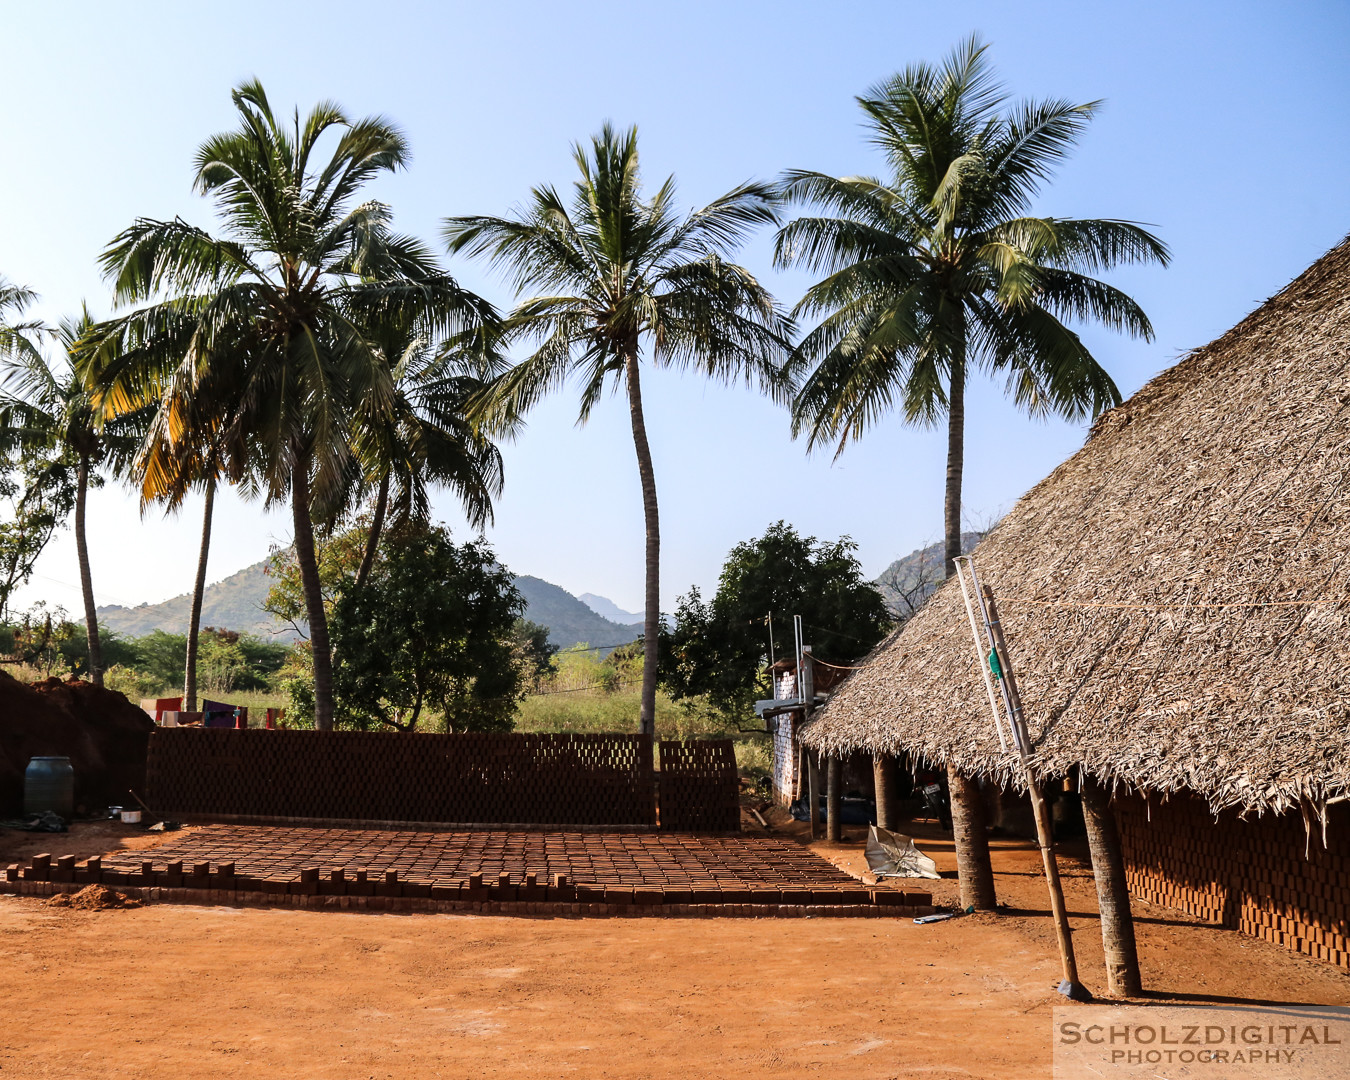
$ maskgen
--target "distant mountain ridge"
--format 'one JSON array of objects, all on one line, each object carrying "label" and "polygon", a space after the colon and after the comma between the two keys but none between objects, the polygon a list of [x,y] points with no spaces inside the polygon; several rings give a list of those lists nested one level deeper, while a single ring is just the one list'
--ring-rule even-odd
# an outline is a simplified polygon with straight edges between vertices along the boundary
[{"label": "distant mountain ridge", "polygon": [[609,621],[625,625],[642,624],[644,620],[643,613],[626,611],[620,608],[612,601],[605,597],[590,592],[581,594],[577,598],[593,611]]},{"label": "distant mountain ridge", "polygon": [[[549,642],[560,649],[583,643],[608,651],[614,646],[630,643],[643,632],[640,620],[634,626],[604,618],[581,600],[557,586],[532,576],[517,576],[514,582],[527,601],[524,618],[549,628]],[[261,608],[271,584],[266,572],[267,558],[205,588],[200,624],[254,634],[267,639],[288,642],[299,637],[294,628],[275,619]],[[157,629],[172,633],[186,633],[190,614],[190,594],[183,594],[157,604],[142,604],[132,608],[112,604],[96,609],[101,625],[119,634],[136,638]]]}]

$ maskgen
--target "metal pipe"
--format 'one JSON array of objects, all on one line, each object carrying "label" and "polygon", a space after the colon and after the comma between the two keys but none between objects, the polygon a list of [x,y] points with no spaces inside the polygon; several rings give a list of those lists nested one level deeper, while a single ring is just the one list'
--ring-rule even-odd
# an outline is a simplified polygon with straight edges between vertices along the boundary
[{"label": "metal pipe", "polygon": [[953,560],[960,587],[962,592],[976,654],[977,665],[981,671],[994,724],[1002,753],[1008,749],[987,660],[980,638],[967,585],[961,564],[968,556],[960,556]]}]

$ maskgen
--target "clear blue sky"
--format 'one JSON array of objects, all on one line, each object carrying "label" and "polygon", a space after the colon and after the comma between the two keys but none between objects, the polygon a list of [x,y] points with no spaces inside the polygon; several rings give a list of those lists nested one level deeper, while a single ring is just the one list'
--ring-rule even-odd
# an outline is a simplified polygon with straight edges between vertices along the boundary
[{"label": "clear blue sky", "polygon": [[[406,129],[416,157],[410,169],[378,185],[403,229],[433,240],[444,215],[508,211],[535,183],[570,181],[569,145],[607,120],[638,124],[648,183],[675,172],[687,207],[746,179],[802,166],[843,174],[880,171],[862,136],[854,96],[914,59],[937,60],[972,30],[993,43],[992,59],[1016,95],[1107,100],[1080,149],[1045,193],[1039,210],[1060,215],[1124,217],[1151,223],[1175,251],[1172,268],[1123,272],[1112,279],[1140,300],[1158,330],[1152,345],[1089,331],[1088,340],[1126,393],[1242,318],[1350,230],[1350,5],[1327,3],[946,3],[419,4],[269,3],[218,5],[69,3],[7,7],[2,89],[0,273],[43,294],[42,314],[55,320],[86,298],[98,315],[110,310],[94,261],[103,245],[137,216],[175,216],[210,225],[209,207],[190,193],[190,161],[199,142],[234,123],[228,90],[243,77],[259,76],[277,107],[335,98],[353,115],[381,112]],[[713,586],[726,550],[782,517],[818,537],[854,536],[868,574],[940,534],[943,436],[885,423],[834,463],[789,440],[785,412],[745,391],[659,374],[645,390],[663,519],[663,608],[691,585]],[[636,469],[622,402],[608,400],[585,429],[575,428],[575,400],[565,395],[539,409],[507,457],[507,487],[489,536],[510,568],[641,608],[642,521]],[[111,484],[91,499],[92,572],[99,603],[156,601],[191,587],[200,505],[168,521],[155,510],[141,523],[133,496]],[[1002,510],[1082,443],[1082,427],[1026,421],[983,384],[968,405],[966,510],[977,522]],[[218,515],[210,579],[226,576],[290,539],[287,519],[229,499]],[[74,544],[67,532],[49,549],[21,603],[41,599],[78,609]],[[805,280],[771,271],[766,236],[742,255],[786,303],[797,300]],[[476,265],[451,263],[461,281],[505,305],[512,297]],[[441,498],[439,516],[466,535],[453,501]]]}]

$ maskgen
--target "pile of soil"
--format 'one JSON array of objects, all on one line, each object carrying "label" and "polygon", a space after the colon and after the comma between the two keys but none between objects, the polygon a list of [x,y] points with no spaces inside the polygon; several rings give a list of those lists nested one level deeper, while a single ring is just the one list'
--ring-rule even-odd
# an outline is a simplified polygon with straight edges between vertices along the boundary
[{"label": "pile of soil", "polygon": [[98,884],[91,884],[73,894],[65,893],[54,895],[47,902],[48,906],[69,908],[88,911],[133,908],[141,906],[142,901]]},{"label": "pile of soil", "polygon": [[155,725],[148,715],[121,694],[75,678],[65,681],[55,678],[27,686],[0,670],[0,817],[11,818],[21,813],[24,771],[33,756],[69,756],[74,770],[76,813],[83,814],[130,802],[129,787],[143,793],[148,738]]}]

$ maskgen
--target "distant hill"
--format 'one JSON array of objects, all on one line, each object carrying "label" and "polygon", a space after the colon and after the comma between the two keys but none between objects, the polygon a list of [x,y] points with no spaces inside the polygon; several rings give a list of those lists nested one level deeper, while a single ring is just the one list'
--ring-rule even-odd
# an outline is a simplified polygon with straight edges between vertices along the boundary
[{"label": "distant hill", "polygon": [[562,648],[581,642],[597,647],[610,647],[631,642],[642,633],[642,623],[622,624],[603,617],[581,600],[560,587],[532,576],[519,576],[514,582],[528,602],[525,618],[550,628],[549,641]]},{"label": "distant hill", "polygon": [[[578,643],[610,647],[631,642],[642,632],[641,623],[626,625],[606,619],[563,589],[535,577],[519,576],[514,582],[528,602],[524,617],[549,629],[549,642],[562,649]],[[271,583],[265,572],[268,560],[262,560],[206,588],[203,598],[202,625],[241,631],[283,642],[293,641],[298,636],[292,627],[279,623],[261,609]],[[99,624],[124,636],[137,637],[158,629],[173,633],[186,633],[190,611],[190,594],[184,594],[157,604],[143,604],[133,608],[116,605],[98,607]]]},{"label": "distant hill", "polygon": [[593,611],[605,618],[613,622],[625,625],[642,624],[645,616],[641,613],[629,612],[621,609],[608,598],[591,593],[583,593],[577,597]]},{"label": "distant hill", "polygon": [[[265,572],[268,560],[262,560],[208,587],[203,594],[201,625],[238,631],[287,642],[298,637],[292,627],[280,624],[261,608],[271,583]],[[100,624],[122,635],[134,637],[159,629],[172,633],[186,633],[190,614],[191,594],[183,594],[157,604],[142,604],[133,608],[116,605],[98,607],[97,613]]]},{"label": "distant hill", "polygon": [[[895,561],[874,581],[893,614],[903,621],[911,616],[944,580],[944,544],[939,542],[917,550]],[[986,533],[973,531],[962,534],[962,553],[969,553]]]}]

